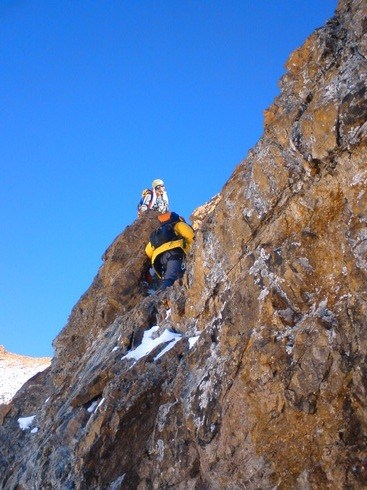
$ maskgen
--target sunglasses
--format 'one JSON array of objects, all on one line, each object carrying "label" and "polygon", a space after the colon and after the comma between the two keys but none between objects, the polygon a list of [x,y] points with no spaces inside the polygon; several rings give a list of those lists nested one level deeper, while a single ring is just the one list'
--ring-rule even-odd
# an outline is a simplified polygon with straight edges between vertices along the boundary
[{"label": "sunglasses", "polygon": [[164,185],[158,185],[154,188],[157,189],[165,188],[164,187]]}]

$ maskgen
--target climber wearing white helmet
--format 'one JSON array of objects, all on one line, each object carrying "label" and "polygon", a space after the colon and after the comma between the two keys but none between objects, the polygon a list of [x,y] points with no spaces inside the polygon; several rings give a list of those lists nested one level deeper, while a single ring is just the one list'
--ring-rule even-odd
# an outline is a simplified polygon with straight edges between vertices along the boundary
[{"label": "climber wearing white helmet", "polygon": [[139,203],[138,208],[138,216],[141,216],[143,212],[147,211],[149,209],[155,210],[163,213],[167,212],[169,208],[168,206],[169,202],[168,197],[163,180],[159,179],[154,179],[152,183],[152,189],[145,189],[143,192],[142,197]]}]

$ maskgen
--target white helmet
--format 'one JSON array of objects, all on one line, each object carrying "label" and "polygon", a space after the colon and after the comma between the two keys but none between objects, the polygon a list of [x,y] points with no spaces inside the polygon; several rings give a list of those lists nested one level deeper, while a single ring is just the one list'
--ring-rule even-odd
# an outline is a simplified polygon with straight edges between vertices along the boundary
[{"label": "white helmet", "polygon": [[163,180],[159,179],[154,179],[156,180],[153,180],[152,184],[152,188],[154,189],[158,186],[164,186],[164,184]]}]

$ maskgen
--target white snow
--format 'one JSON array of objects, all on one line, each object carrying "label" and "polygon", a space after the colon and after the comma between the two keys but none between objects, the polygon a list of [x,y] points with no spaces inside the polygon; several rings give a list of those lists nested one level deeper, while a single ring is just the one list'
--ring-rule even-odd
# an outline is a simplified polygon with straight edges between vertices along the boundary
[{"label": "white snow", "polygon": [[149,354],[152,350],[158,346],[163,343],[170,342],[154,359],[155,360],[159,359],[162,355],[172,348],[175,344],[182,336],[166,329],[162,334],[155,338],[155,333],[159,330],[160,326],[154,326],[146,331],[143,337],[142,342],[136,349],[132,350],[125,355],[122,359],[133,359],[137,361],[142,358]]},{"label": "white snow", "polygon": [[98,401],[93,401],[89,406],[87,409],[87,410],[89,413],[93,413],[98,406]]},{"label": "white snow", "polygon": [[[7,353],[4,348],[0,357],[0,402],[9,401],[23,384],[31,377],[38,372],[48,367],[51,360],[48,358],[31,359],[33,358],[24,358],[15,354]],[[161,344],[166,344],[161,351],[154,357],[154,361],[158,360],[171,349],[184,336],[166,328],[160,332],[161,327],[156,325],[144,332],[143,338],[141,344],[135,349],[128,352],[122,359],[132,359],[136,362],[144,357]],[[21,417],[17,420],[21,431],[29,430],[33,435],[39,431],[39,427],[32,427],[32,425],[35,415]],[[101,405],[105,402],[105,398],[93,401],[87,408],[87,411],[92,414],[96,412]],[[188,339],[190,349],[195,345],[199,338],[199,334]],[[159,452],[164,451],[164,447],[159,447]],[[115,347],[113,351],[118,350]]]},{"label": "white snow", "polygon": [[8,403],[22,386],[27,381],[37,373],[44,370],[50,365],[51,359],[49,358],[34,358],[27,356],[23,356],[11,353],[7,351],[0,345],[0,403]]},{"label": "white snow", "polygon": [[189,341],[189,345],[190,349],[195,345],[199,338],[199,335],[192,337],[188,339]]},{"label": "white snow", "polygon": [[269,293],[269,290],[266,288],[264,288],[260,293],[259,297],[258,295],[258,300],[260,301],[264,300]]},{"label": "white snow", "polygon": [[123,481],[124,481],[126,474],[125,472],[123,475],[122,475],[117,479],[113,482],[112,483],[109,488],[112,490],[120,489],[120,486]]},{"label": "white snow", "polygon": [[158,360],[161,357],[173,347],[181,337],[182,336],[178,334],[174,334],[174,337],[168,341],[170,342],[156,357],[155,355],[154,361]]},{"label": "white snow", "polygon": [[105,399],[105,398],[100,399],[102,400],[95,400],[88,406],[87,410],[89,413],[93,413],[97,412],[98,408],[104,403]]},{"label": "white snow", "polygon": [[23,417],[22,417],[17,420],[20,428],[22,430],[26,430],[30,428],[35,417],[35,415],[31,415],[33,416]]}]

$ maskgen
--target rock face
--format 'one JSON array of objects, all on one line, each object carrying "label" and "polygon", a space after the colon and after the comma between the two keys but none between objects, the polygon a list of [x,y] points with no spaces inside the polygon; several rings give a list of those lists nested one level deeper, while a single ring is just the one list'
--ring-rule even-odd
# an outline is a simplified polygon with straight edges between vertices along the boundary
[{"label": "rock face", "polygon": [[[239,489],[278,489],[367,488],[367,286],[367,4],[365,0],[342,0],[333,18],[288,59],[287,72],[281,80],[281,94],[266,112],[264,135],[212,202],[193,214],[197,238],[188,258],[188,271],[182,282],[155,296],[145,296],[141,286],[145,270],[144,244],[157,221],[154,212],[135,222],[117,238],[104,255],[104,263],[90,288],[73,309],[68,323],[55,342],[55,355],[50,369],[30,386],[25,385],[6,409],[1,430],[0,474],[3,489]],[[35,415],[30,429],[20,430],[17,418]],[[139,352],[149,336],[152,348]]]}]

